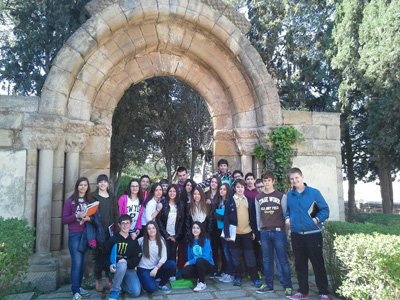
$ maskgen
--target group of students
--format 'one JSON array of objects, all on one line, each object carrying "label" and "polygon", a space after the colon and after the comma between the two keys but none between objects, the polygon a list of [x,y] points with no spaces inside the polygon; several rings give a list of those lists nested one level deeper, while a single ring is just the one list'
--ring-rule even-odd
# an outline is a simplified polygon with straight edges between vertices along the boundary
[{"label": "group of students", "polygon": [[[312,263],[321,300],[328,300],[328,284],[322,251],[322,224],[329,216],[328,205],[319,191],[308,186],[303,181],[303,175],[300,169],[292,168],[288,173],[293,189],[286,195],[274,189],[275,175],[267,170],[259,180],[250,172],[244,176],[240,170],[229,172],[227,160],[221,159],[218,163],[218,171],[213,176],[199,184],[188,178],[187,170],[183,167],[177,169],[178,184],[171,184],[163,178],[159,183],[153,183],[149,193],[150,179],[146,174],[138,180],[132,179],[117,204],[113,205],[113,196],[108,189],[108,177],[100,174],[97,181],[99,187],[91,195],[88,178],[78,178],[73,195],[65,203],[62,222],[69,225],[69,248],[71,255],[71,287],[74,300],[80,299],[89,294],[81,286],[89,248],[94,249],[93,255],[96,290],[103,291],[102,270],[107,271],[106,288],[111,289],[110,300],[119,299],[119,294],[122,290],[134,297],[139,297],[142,287],[148,294],[158,290],[169,294],[168,281],[179,277],[198,279],[193,291],[199,292],[207,288],[206,276],[217,278],[222,282],[240,286],[242,282],[241,250],[244,257],[246,268],[257,293],[273,292],[274,266],[274,256],[279,279],[285,290],[285,296],[290,299],[308,299],[308,259]],[[291,237],[299,288],[297,293],[293,294],[290,267],[287,255],[287,240],[285,226],[291,228]],[[98,211],[90,217],[85,215],[85,206],[96,200],[100,202]],[[117,215],[119,231],[107,239],[108,229]],[[261,284],[257,266],[262,266],[266,281]],[[115,263],[111,254],[115,244],[117,252]],[[317,209],[312,217],[309,212],[314,205]]]}]

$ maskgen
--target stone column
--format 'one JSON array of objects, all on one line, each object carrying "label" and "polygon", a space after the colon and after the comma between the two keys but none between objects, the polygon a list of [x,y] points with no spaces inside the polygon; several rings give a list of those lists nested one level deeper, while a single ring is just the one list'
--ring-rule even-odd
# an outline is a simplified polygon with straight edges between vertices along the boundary
[{"label": "stone column", "polygon": [[263,169],[264,165],[263,162],[257,160],[257,175],[256,173],[257,178],[261,178],[262,172],[263,174]]},{"label": "stone column", "polygon": [[51,221],[52,188],[53,166],[54,150],[42,149],[39,154],[38,190],[36,216],[36,255],[40,257],[51,257],[50,250]]},{"label": "stone column", "polygon": [[241,156],[241,171],[245,174],[253,171],[253,158],[252,154],[254,150],[255,145],[259,142],[256,129],[247,128],[245,129],[239,129],[241,128],[235,130],[236,142],[240,152]]}]

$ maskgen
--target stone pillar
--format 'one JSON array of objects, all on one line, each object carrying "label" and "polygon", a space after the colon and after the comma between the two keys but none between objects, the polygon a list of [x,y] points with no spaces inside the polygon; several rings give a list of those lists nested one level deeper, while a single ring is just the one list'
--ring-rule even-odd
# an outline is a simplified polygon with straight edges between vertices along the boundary
[{"label": "stone pillar", "polygon": [[257,133],[257,129],[239,129],[241,128],[235,130],[236,141],[241,155],[241,170],[244,175],[249,172],[253,172],[253,159],[252,154],[254,150],[255,145],[259,142]]},{"label": "stone pillar", "polygon": [[257,178],[261,178],[262,172],[263,174],[263,169],[264,165],[263,162],[257,160],[257,175],[256,173]]},{"label": "stone pillar", "polygon": [[[80,155],[79,152],[68,152],[66,153],[64,186],[65,190],[64,197],[64,201],[73,194],[77,178],[79,178],[79,159]],[[68,225],[63,225],[63,249],[68,249]]]},{"label": "stone pillar", "polygon": [[52,191],[53,166],[54,150],[42,149],[39,153],[38,192],[36,214],[36,255],[40,257],[51,257],[50,250],[51,221]]}]

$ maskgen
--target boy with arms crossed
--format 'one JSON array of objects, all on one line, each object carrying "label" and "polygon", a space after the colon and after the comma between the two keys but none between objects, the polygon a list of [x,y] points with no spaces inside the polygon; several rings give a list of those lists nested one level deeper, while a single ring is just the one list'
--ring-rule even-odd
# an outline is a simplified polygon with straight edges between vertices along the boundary
[{"label": "boy with arms crossed", "polygon": [[279,263],[282,276],[282,284],[285,290],[285,295],[288,299],[292,294],[292,286],[289,261],[287,255],[287,241],[285,227],[284,214],[287,208],[287,197],[282,193],[274,189],[275,178],[272,172],[268,171],[261,175],[265,190],[256,196],[255,202],[257,225],[260,235],[261,244],[263,255],[263,259],[265,279],[265,283],[255,292],[259,293],[274,292],[273,284],[274,276],[274,254],[275,252],[277,264]]},{"label": "boy with arms crossed", "polygon": [[315,280],[320,294],[321,300],[329,300],[328,293],[328,284],[327,275],[324,263],[323,252],[322,248],[323,242],[322,233],[323,223],[329,216],[329,208],[325,200],[319,190],[310,187],[305,184],[303,175],[300,169],[296,168],[289,169],[288,175],[293,189],[287,193],[288,201],[287,211],[285,215],[285,222],[287,226],[291,226],[291,235],[292,245],[295,261],[295,268],[299,284],[299,291],[289,299],[308,299],[309,286],[308,281],[308,259],[310,259],[315,275]]}]

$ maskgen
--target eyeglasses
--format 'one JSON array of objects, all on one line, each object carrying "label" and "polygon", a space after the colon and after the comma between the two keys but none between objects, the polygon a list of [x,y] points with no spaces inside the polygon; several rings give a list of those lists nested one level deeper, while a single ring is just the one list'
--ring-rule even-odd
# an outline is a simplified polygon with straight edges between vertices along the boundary
[{"label": "eyeglasses", "polygon": [[135,186],[130,186],[130,188],[139,188],[139,185],[133,185]]},{"label": "eyeglasses", "polygon": [[256,186],[256,189],[261,189],[265,186]]},{"label": "eyeglasses", "polygon": [[121,224],[120,222],[121,226],[130,226],[131,224],[131,222],[121,222]]}]

